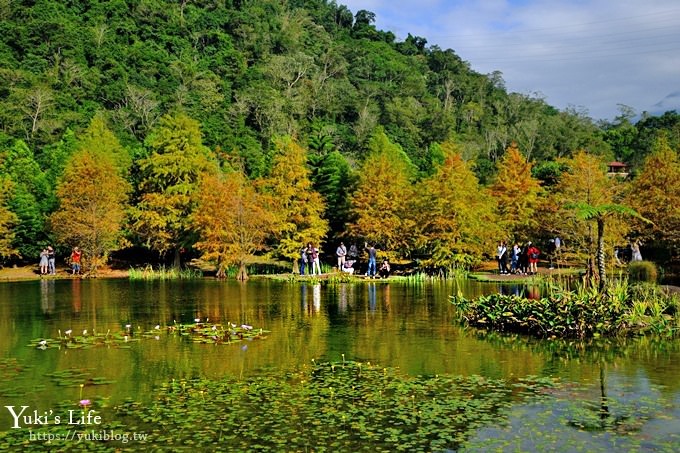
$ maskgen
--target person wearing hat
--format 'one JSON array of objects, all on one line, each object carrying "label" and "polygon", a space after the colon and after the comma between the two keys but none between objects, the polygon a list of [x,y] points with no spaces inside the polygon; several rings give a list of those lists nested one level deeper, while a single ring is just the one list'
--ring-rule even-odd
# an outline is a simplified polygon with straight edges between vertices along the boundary
[{"label": "person wearing hat", "polygon": [[71,259],[72,273],[73,275],[82,273],[81,272],[81,261],[82,253],[79,249],[78,247],[74,247],[74,248],[71,255]]}]

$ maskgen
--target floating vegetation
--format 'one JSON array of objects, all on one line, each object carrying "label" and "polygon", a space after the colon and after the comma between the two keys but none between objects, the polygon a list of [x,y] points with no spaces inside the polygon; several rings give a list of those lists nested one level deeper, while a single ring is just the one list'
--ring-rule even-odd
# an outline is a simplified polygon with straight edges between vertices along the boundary
[{"label": "floating vegetation", "polygon": [[[196,343],[221,344],[229,344],[246,340],[264,339],[270,331],[244,324],[239,325],[229,322],[223,325],[219,323],[202,322],[198,318],[195,323],[185,324],[173,324],[164,329],[170,333],[189,338]],[[157,328],[142,334],[147,337],[153,336],[155,338],[162,329],[159,325]]]},{"label": "floating vegetation", "polygon": [[65,348],[70,349],[84,349],[103,346],[107,347],[126,348],[130,347],[129,343],[139,341],[139,339],[127,325],[127,330],[114,333],[111,333],[110,330],[105,333],[85,330],[79,335],[73,335],[72,330],[60,331],[56,338],[41,338],[31,340],[28,346],[43,350],[56,348],[59,349]]},{"label": "floating vegetation", "polygon": [[31,368],[31,367],[22,363],[15,358],[2,358],[0,361],[0,397],[7,398],[18,397],[22,397],[29,393],[43,390],[44,386],[40,384],[27,383],[20,379],[21,375]]},{"label": "floating vegetation", "polygon": [[[0,451],[26,451],[112,452],[148,449],[155,451],[385,451],[553,451],[558,450],[603,452],[614,451],[676,451],[680,437],[675,430],[657,430],[677,405],[665,395],[662,387],[649,387],[642,398],[631,399],[632,388],[619,384],[601,395],[549,378],[531,376],[505,380],[453,375],[408,376],[395,369],[364,362],[345,361],[315,363],[293,372],[276,371],[258,377],[209,379],[204,378],[171,380],[154,389],[152,401],[145,403],[129,400],[111,407],[83,393],[83,382],[79,396],[53,407],[63,420],[92,413],[103,420],[93,431],[110,434],[96,436],[81,443],[66,436],[70,426],[52,424],[31,429],[35,439],[27,443],[25,429],[0,431]],[[51,374],[52,379],[77,382],[91,379],[90,370],[77,368]],[[89,428],[79,433],[94,432]]]},{"label": "floating vegetation", "polygon": [[246,340],[264,339],[270,331],[244,324],[239,325],[229,322],[223,325],[219,323],[202,322],[198,319],[193,323],[182,324],[176,323],[165,326],[157,325],[153,329],[142,332],[140,326],[135,331],[129,323],[123,330],[112,334],[110,330],[105,333],[83,331],[81,335],[73,335],[72,330],[60,331],[56,338],[42,338],[30,340],[29,346],[40,350],[65,348],[72,349],[84,349],[103,346],[130,349],[130,343],[146,339],[160,340],[161,335],[171,334],[186,338],[196,343],[213,344],[229,344]]},{"label": "floating vegetation", "polygon": [[368,363],[345,361],[338,363],[317,363],[293,373],[284,373],[243,380],[221,379],[172,380],[156,391],[156,401],[146,405],[130,402],[118,406],[118,415],[131,424],[149,432],[148,442],[159,448],[180,448],[209,449],[219,445],[220,449],[239,451],[361,451],[368,449],[379,451],[428,451],[458,448],[477,427],[495,423],[504,409],[515,403],[540,394],[541,390],[556,385],[554,380],[535,378],[512,381],[492,380],[479,377],[425,376],[411,377],[403,375],[393,368],[385,368]]},{"label": "floating vegetation", "polygon": [[55,385],[65,387],[75,387],[92,386],[113,384],[115,381],[102,377],[96,377],[91,375],[93,370],[86,368],[71,368],[64,370],[56,371],[52,373],[46,374]]}]

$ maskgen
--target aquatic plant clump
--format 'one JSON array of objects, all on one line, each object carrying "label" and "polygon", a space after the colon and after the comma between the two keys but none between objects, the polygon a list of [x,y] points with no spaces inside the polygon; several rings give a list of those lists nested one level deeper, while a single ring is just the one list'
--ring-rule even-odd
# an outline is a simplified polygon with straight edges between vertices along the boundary
[{"label": "aquatic plant clump", "polygon": [[131,330],[112,333],[110,330],[104,333],[100,332],[84,330],[82,334],[74,335],[70,329],[62,333],[61,330],[56,338],[40,338],[31,340],[28,346],[39,349],[60,349],[64,348],[71,349],[86,349],[96,347],[105,347],[128,348],[130,347],[129,343],[138,341],[141,339],[135,336]]},{"label": "aquatic plant clump", "polygon": [[[270,331],[244,324],[239,325],[229,322],[223,325],[219,323],[201,322],[199,318],[195,323],[181,324],[176,323],[165,328],[167,332],[189,338],[194,342],[198,343],[221,344],[228,344],[245,340],[249,340],[264,339]],[[153,330],[143,334],[145,337],[156,336],[160,326]]]},{"label": "aquatic plant clump", "polygon": [[554,337],[583,338],[651,333],[674,336],[680,333],[680,302],[677,296],[668,295],[649,285],[629,285],[625,282],[610,284],[605,292],[581,290],[577,291],[553,291],[549,296],[538,299],[530,299],[521,296],[496,294],[480,297],[474,300],[469,300],[459,295],[451,296],[451,302],[458,308],[460,319],[467,325],[491,330],[527,334],[544,338]]},{"label": "aquatic plant clump", "polygon": [[159,448],[210,448],[217,445],[226,451],[321,451],[428,451],[458,448],[477,427],[498,422],[499,415],[514,403],[525,400],[556,384],[552,379],[521,379],[513,382],[486,379],[481,377],[426,376],[412,377],[401,375],[396,370],[365,363],[348,361],[343,363],[315,363],[296,372],[255,378],[244,381],[232,380],[174,380],[161,386],[154,402],[144,405],[130,402],[117,407],[118,414],[128,424],[142,428],[150,434],[146,441]]},{"label": "aquatic plant clump", "polygon": [[202,322],[199,318],[193,323],[182,324],[176,323],[166,326],[157,325],[153,329],[142,332],[139,326],[136,331],[129,323],[122,331],[111,333],[110,329],[106,333],[84,330],[80,335],[73,335],[72,329],[64,332],[59,331],[57,338],[40,338],[31,340],[29,346],[40,350],[65,348],[72,349],[84,349],[103,346],[121,348],[129,348],[131,342],[137,342],[143,339],[152,339],[159,340],[161,335],[172,334],[187,338],[196,343],[223,344],[229,344],[245,340],[264,339],[270,331],[244,324],[239,325],[228,322],[224,325],[218,323]]}]

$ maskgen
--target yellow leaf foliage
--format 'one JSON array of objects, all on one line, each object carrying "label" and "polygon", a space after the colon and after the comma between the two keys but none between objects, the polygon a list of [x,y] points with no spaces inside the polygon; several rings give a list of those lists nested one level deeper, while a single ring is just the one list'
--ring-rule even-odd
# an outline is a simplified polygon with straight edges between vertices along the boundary
[{"label": "yellow leaf foliage", "polygon": [[491,187],[491,193],[496,200],[500,226],[502,230],[502,237],[522,241],[535,235],[538,222],[536,211],[540,201],[541,190],[540,182],[531,175],[532,164],[526,161],[518,149],[517,144],[513,142],[508,148],[502,158],[498,163],[498,172],[495,180]]},{"label": "yellow leaf foliage", "polygon": [[278,243],[274,252],[278,256],[295,260],[299,255],[299,250],[304,244],[311,242],[319,248],[328,230],[328,223],[323,217],[325,205],[322,196],[313,189],[310,177],[310,171],[307,165],[307,151],[290,138],[284,137],[276,141],[276,152],[270,176],[263,182],[266,192],[271,198],[271,209],[276,219],[276,236]]},{"label": "yellow leaf foliage", "polygon": [[655,150],[646,160],[639,175],[633,180],[631,189],[627,197],[629,204],[642,216],[652,221],[653,225],[641,222],[635,222],[636,232],[643,240],[651,241],[656,240],[666,242],[677,251],[680,246],[680,159],[677,152],[673,151],[665,137],[660,137],[655,144]]},{"label": "yellow leaf foliage", "polygon": [[415,192],[410,180],[411,165],[408,159],[399,146],[390,142],[387,136],[382,132],[378,132],[372,139],[370,145],[371,151],[360,169],[358,186],[351,198],[351,214],[353,221],[347,226],[350,234],[364,239],[391,255],[404,255],[413,241],[416,214],[414,210]]},{"label": "yellow leaf foliage", "polygon": [[122,245],[122,229],[125,218],[129,185],[118,173],[114,164],[110,158],[102,153],[85,150],[76,153],[68,163],[63,176],[57,188],[57,196],[59,200],[59,208],[51,217],[51,223],[54,234],[59,242],[71,246],[79,246],[83,253],[83,264],[87,266],[89,273],[96,273],[97,267],[105,261],[109,253]]},{"label": "yellow leaf foliage", "polygon": [[[607,175],[605,162],[599,157],[580,150],[570,158],[564,160],[568,170],[560,176],[560,180],[555,189],[549,196],[547,205],[553,208],[544,210],[543,217],[545,225],[549,225],[551,232],[561,237],[570,251],[583,258],[584,254],[593,255],[597,244],[597,232],[592,222],[579,217],[578,211],[570,206],[580,203],[596,207],[615,204],[620,201],[624,186],[618,180]],[[623,244],[625,235],[628,231],[626,221],[615,216],[608,220],[604,239],[611,251],[615,245]]]},{"label": "yellow leaf foliage", "polygon": [[480,187],[477,179],[459,153],[449,150],[446,154],[445,159],[434,175],[422,181],[418,191],[419,222],[416,229],[418,233],[418,248],[432,256],[428,264],[439,267],[471,267],[479,263],[483,254],[493,249],[498,227],[494,201],[488,192]]}]

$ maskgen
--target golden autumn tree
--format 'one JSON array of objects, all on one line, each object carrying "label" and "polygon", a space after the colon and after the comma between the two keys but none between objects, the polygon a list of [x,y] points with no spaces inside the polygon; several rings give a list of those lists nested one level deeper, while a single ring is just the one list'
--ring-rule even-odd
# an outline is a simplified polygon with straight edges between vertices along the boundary
[{"label": "golden autumn tree", "polygon": [[532,164],[526,161],[514,141],[508,148],[498,164],[498,173],[491,187],[491,192],[496,201],[499,225],[504,238],[509,237],[515,240],[521,240],[525,238],[531,238],[536,232],[539,222],[536,212],[540,202],[541,191],[540,182],[531,175]]},{"label": "golden autumn tree", "polygon": [[57,187],[57,195],[59,202],[59,207],[50,218],[53,232],[60,243],[80,247],[83,253],[83,263],[88,274],[95,275],[99,266],[105,263],[110,252],[117,249],[123,244],[123,226],[125,218],[129,186],[125,179],[119,175],[118,170],[110,156],[103,152],[81,149],[72,156]]},{"label": "golden autumn tree", "polygon": [[258,253],[266,248],[266,241],[273,231],[275,218],[263,196],[256,191],[253,183],[246,178],[242,171],[231,171],[223,174],[207,175],[202,181],[197,195],[198,203],[193,216],[193,223],[199,235],[199,239],[195,246],[202,254],[203,259],[215,261],[217,265],[217,278],[226,277],[225,269],[232,265],[238,266],[237,280],[247,280],[246,264]]},{"label": "golden autumn tree", "polygon": [[413,241],[414,217],[414,192],[411,180],[413,167],[408,157],[399,145],[392,143],[383,131],[379,131],[369,141],[369,154],[360,169],[358,185],[351,198],[351,221],[348,226],[349,233],[353,236],[363,238],[368,242],[375,245],[389,256],[403,256],[407,254]]},{"label": "golden autumn tree", "polygon": [[159,126],[146,141],[151,153],[139,162],[140,181],[138,187],[140,195],[138,201],[132,210],[132,230],[139,236],[146,246],[163,256],[170,252],[174,253],[173,265],[177,268],[181,265],[180,249],[190,247],[194,242],[191,218],[196,202],[195,193],[198,187],[200,177],[206,173],[214,173],[217,167],[213,161],[210,150],[203,145],[198,122],[181,113],[175,116],[166,116],[162,118]]},{"label": "golden autumn tree", "polygon": [[[621,181],[607,175],[605,162],[600,158],[581,150],[574,154],[572,158],[564,160],[568,170],[562,174],[554,192],[547,199],[554,208],[552,215],[546,214],[545,220],[564,241],[567,248],[576,258],[589,258],[588,267],[591,268],[593,256],[597,258],[601,285],[605,277],[604,269],[605,255],[608,250],[613,251],[615,246],[621,244],[629,230],[626,218],[636,213],[620,204],[624,187]],[[607,229],[603,228],[606,221]]]},{"label": "golden autumn tree", "polygon": [[650,220],[653,224],[646,223],[634,219],[634,227],[637,236],[644,241],[651,242],[658,241],[671,249],[672,255],[677,256],[680,252],[680,159],[677,152],[671,148],[666,137],[660,137],[654,144],[653,152],[647,157],[639,174],[633,181],[626,200],[639,214]]},{"label": "golden autumn tree", "polygon": [[263,183],[266,194],[270,197],[271,209],[276,219],[275,236],[277,243],[273,251],[274,256],[293,260],[293,272],[299,272],[297,262],[300,255],[300,248],[309,241],[319,248],[328,230],[328,223],[323,217],[325,206],[322,196],[312,188],[311,173],[307,165],[307,151],[292,139],[288,137],[284,137],[275,141],[276,148],[271,172],[269,176]]},{"label": "golden autumn tree", "polygon": [[17,250],[13,246],[13,241],[15,236],[14,232],[14,228],[18,220],[17,216],[7,207],[7,200],[9,192],[11,188],[11,183],[8,177],[0,177],[0,259],[4,260],[12,256],[17,254]]},{"label": "golden autumn tree", "polygon": [[446,143],[441,145],[445,153],[445,160],[436,170],[434,174],[421,182],[418,186],[417,208],[421,218],[416,227],[417,235],[416,247],[432,257],[425,264],[440,268],[473,267],[481,262],[483,254],[493,249],[498,228],[494,201],[490,194],[480,186],[474,173],[451,144]]}]

